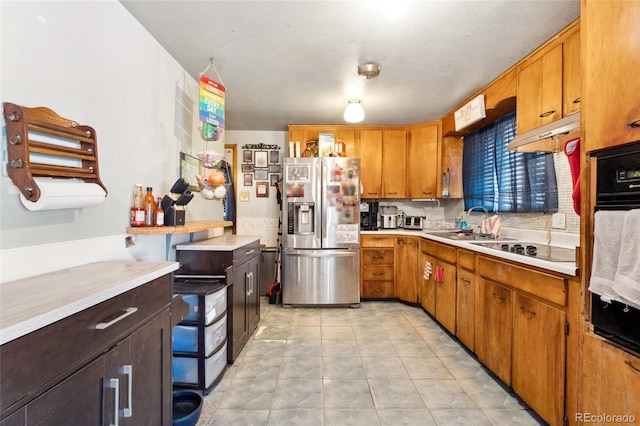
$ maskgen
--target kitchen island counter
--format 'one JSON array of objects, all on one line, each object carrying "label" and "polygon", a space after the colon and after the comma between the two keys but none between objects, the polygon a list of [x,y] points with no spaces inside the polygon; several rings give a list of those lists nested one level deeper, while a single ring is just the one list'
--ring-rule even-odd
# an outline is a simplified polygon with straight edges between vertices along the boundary
[{"label": "kitchen island counter", "polygon": [[172,272],[178,269],[178,262],[140,262],[133,260],[114,260],[91,263],[5,283],[0,284],[0,345],[4,344],[126,292]]}]

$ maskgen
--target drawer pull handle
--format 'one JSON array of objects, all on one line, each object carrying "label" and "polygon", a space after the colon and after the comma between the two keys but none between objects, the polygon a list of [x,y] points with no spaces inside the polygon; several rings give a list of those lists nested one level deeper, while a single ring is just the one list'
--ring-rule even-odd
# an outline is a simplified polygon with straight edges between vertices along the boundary
[{"label": "drawer pull handle", "polygon": [[462,278],[461,277],[461,281],[467,285],[471,284],[470,283],[470,280],[469,280]]},{"label": "drawer pull handle", "polygon": [[382,272],[376,271],[378,272],[374,272],[373,275],[376,276],[380,276],[384,275],[384,272]]},{"label": "drawer pull handle", "polygon": [[133,412],[132,401],[132,390],[133,384],[132,369],[133,371],[132,365],[124,365],[121,370],[122,374],[127,375],[128,377],[128,382],[127,389],[128,393],[127,398],[127,407],[123,409],[123,417],[132,417]]},{"label": "drawer pull handle", "polygon": [[393,195],[395,195],[399,193],[397,192],[388,192],[388,194]]},{"label": "drawer pull handle", "polygon": [[549,116],[555,113],[555,110],[552,110],[544,112],[539,115],[539,118],[544,118]]},{"label": "drawer pull handle", "polygon": [[106,387],[114,389],[114,422],[109,425],[111,426],[118,426],[119,422],[119,378],[110,378]]},{"label": "drawer pull handle", "polygon": [[520,306],[520,309],[523,313],[528,314],[534,316],[536,315],[536,312],[534,311],[529,310],[524,307],[525,306]]},{"label": "drawer pull handle", "polygon": [[378,293],[382,293],[384,291],[381,289],[375,289],[374,292]]},{"label": "drawer pull handle", "polygon": [[106,329],[107,328],[122,320],[138,311],[137,310],[139,309],[135,307],[130,307],[121,315],[108,322],[98,323],[95,327],[95,329],[100,330]]},{"label": "drawer pull handle", "polygon": [[575,104],[577,104],[581,102],[581,97],[577,97],[573,102]]},{"label": "drawer pull handle", "polygon": [[636,128],[640,127],[640,119],[636,120],[635,120],[627,124],[628,126],[629,127]]},{"label": "drawer pull handle", "polygon": [[256,249],[251,249],[247,251],[246,250],[244,254],[247,255],[248,255],[254,252],[255,250]]},{"label": "drawer pull handle", "polygon": [[634,366],[632,362],[628,360],[625,360],[624,363],[633,369],[638,372],[640,372],[640,369],[635,366]]},{"label": "drawer pull handle", "polygon": [[493,297],[498,300],[501,301],[501,302],[506,300],[506,297],[495,294],[497,293],[492,293]]}]

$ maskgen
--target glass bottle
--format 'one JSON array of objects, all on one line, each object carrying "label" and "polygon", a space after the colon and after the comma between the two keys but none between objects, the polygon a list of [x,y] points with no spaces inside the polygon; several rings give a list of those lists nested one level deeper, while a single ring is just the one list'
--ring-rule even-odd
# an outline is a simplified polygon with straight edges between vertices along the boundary
[{"label": "glass bottle", "polygon": [[155,211],[156,205],[156,200],[152,192],[152,187],[146,187],[147,192],[144,198],[145,221],[144,226],[154,226]]},{"label": "glass bottle", "polygon": [[134,186],[135,187],[132,199],[130,215],[130,220],[131,226],[135,227],[140,226],[144,226],[145,224],[144,196],[141,183]]},{"label": "glass bottle", "polygon": [[155,211],[155,216],[154,225],[157,226],[164,226],[164,211],[161,204],[163,198],[159,197],[157,199],[157,203]]}]

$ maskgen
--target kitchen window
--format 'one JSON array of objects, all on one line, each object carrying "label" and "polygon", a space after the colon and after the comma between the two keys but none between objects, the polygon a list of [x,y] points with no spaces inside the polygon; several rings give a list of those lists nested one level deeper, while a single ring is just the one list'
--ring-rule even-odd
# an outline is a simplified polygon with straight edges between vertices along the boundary
[{"label": "kitchen window", "polygon": [[511,212],[518,213],[541,212],[556,212],[558,208],[558,194],[553,153],[520,153],[507,150],[507,144],[516,136],[516,114],[513,112],[485,127],[464,137],[463,166],[463,184],[465,210],[475,206],[481,206],[492,212]]}]

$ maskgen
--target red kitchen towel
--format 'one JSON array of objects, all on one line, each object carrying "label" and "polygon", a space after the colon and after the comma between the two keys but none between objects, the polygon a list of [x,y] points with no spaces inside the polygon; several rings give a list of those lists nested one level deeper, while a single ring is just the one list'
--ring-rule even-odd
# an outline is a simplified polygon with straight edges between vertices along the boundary
[{"label": "red kitchen towel", "polygon": [[432,272],[432,265],[429,261],[425,261],[423,276],[424,279],[429,280]]},{"label": "red kitchen towel", "polygon": [[572,179],[573,188],[572,195],[574,211],[578,215],[580,215],[580,138],[575,138],[565,142],[564,150],[569,162]]},{"label": "red kitchen towel", "polygon": [[444,271],[443,267],[437,265],[435,273],[434,280],[437,283],[443,283],[444,281]]}]

